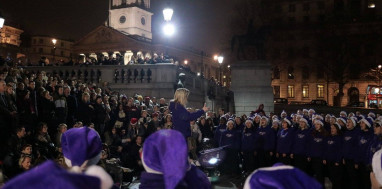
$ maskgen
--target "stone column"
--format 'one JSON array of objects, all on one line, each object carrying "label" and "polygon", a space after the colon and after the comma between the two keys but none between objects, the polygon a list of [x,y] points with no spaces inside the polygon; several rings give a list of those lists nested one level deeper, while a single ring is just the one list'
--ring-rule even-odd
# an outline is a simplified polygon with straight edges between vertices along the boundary
[{"label": "stone column", "polygon": [[231,88],[234,93],[234,97],[236,114],[240,115],[244,114],[249,115],[250,112],[257,109],[259,104],[264,104],[264,111],[268,114],[274,111],[274,101],[273,90],[271,86],[271,67],[268,61],[262,60],[256,60],[252,61],[242,61],[235,64],[231,65],[231,69],[232,83]]}]

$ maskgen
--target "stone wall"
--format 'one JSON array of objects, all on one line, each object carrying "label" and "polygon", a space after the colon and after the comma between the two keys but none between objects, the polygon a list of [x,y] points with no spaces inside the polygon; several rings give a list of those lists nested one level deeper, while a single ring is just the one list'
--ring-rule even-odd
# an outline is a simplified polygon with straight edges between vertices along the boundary
[{"label": "stone wall", "polygon": [[[226,99],[228,91],[226,88],[212,84],[204,78],[182,69],[174,64],[160,63],[161,64],[127,65],[117,66],[113,65],[95,66],[64,66],[56,67],[50,66],[44,67],[36,66],[24,68],[27,70],[35,73],[43,71],[47,73],[57,74],[64,79],[68,79],[68,78],[81,80],[83,82],[94,82],[99,84],[100,87],[103,82],[108,82],[112,90],[132,96],[137,93],[142,95],[160,98],[162,97],[168,100],[173,99],[173,95],[175,91],[178,80],[178,75],[182,72],[186,74],[186,80],[185,85],[190,91],[189,101],[188,106],[196,108],[202,108],[204,103],[214,111],[222,107],[226,109],[232,105],[233,101],[227,103]],[[216,97],[212,100],[208,98],[207,91],[212,88]]]}]

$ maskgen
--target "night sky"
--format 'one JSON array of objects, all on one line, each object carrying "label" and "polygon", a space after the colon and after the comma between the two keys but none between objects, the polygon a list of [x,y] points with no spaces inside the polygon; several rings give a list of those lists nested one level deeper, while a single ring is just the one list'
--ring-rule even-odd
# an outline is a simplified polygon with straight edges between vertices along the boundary
[{"label": "night sky", "polygon": [[[0,10],[2,14],[6,19],[6,24],[14,25],[24,30],[26,33],[34,35],[46,35],[59,38],[73,40],[77,40],[100,25],[104,24],[108,16],[108,0],[0,0]],[[178,32],[169,39],[169,43],[204,50],[210,53],[220,52],[229,41],[229,35],[232,11],[231,9],[232,1],[228,0],[151,0],[151,7],[153,14],[153,23],[152,28],[154,41],[163,41],[162,27],[163,21],[162,9],[169,3],[174,10],[173,20]]]}]

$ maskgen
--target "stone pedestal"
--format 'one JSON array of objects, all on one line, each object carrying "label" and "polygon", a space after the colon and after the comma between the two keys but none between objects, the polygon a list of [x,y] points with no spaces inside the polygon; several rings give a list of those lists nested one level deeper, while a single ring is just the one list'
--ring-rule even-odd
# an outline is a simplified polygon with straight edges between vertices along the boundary
[{"label": "stone pedestal", "polygon": [[231,73],[232,79],[231,88],[234,93],[235,109],[236,115],[240,115],[244,114],[249,115],[250,112],[256,110],[260,104],[264,104],[264,111],[268,114],[274,111],[274,99],[273,90],[271,86],[271,67],[268,61],[260,60],[255,60],[253,61],[242,61],[231,65]]}]

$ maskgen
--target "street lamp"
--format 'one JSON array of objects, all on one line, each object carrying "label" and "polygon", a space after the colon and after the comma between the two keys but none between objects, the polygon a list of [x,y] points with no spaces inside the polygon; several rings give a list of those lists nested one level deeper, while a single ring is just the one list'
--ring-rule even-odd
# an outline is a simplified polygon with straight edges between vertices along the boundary
[{"label": "street lamp", "polygon": [[5,19],[3,18],[1,14],[0,15],[0,30],[4,25]]},{"label": "street lamp", "polygon": [[53,38],[52,40],[53,46],[53,64],[55,61],[55,56],[56,46],[57,40]]},{"label": "street lamp", "polygon": [[188,60],[184,60],[184,64],[187,65],[188,64]]},{"label": "street lamp", "polygon": [[163,26],[163,31],[166,36],[171,36],[175,33],[175,29],[174,25],[170,23],[166,23],[164,27]]},{"label": "street lamp", "polygon": [[220,55],[220,56],[217,57],[217,58],[219,65],[219,73],[220,71],[219,76],[220,82],[222,85],[222,78],[221,77],[222,73],[221,68],[221,64],[223,63],[224,57]]},{"label": "street lamp", "polygon": [[169,8],[165,8],[163,11],[163,13],[164,19],[166,23],[164,27],[163,26],[163,30],[165,34],[165,35],[170,36],[174,34],[175,32],[175,28],[173,24],[171,23],[170,22],[172,18],[173,14],[173,9]]},{"label": "street lamp", "polygon": [[173,13],[173,9],[169,8],[165,8],[163,11],[164,20],[167,22],[171,21],[171,20]]}]

